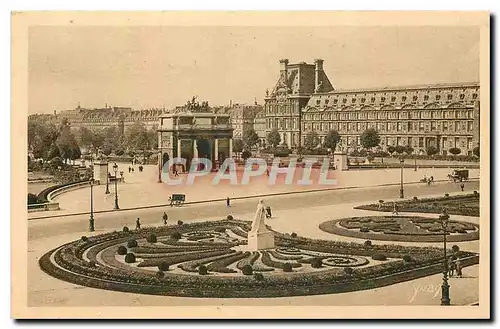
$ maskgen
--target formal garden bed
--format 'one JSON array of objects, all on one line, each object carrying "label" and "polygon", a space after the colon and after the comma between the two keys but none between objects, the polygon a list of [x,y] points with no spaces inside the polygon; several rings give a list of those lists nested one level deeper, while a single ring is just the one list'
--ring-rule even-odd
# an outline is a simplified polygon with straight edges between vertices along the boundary
[{"label": "formal garden bed", "polygon": [[[322,230],[329,233],[356,238],[374,240],[409,242],[439,242],[443,241],[443,230],[441,222],[439,218],[434,218],[414,216],[365,216],[363,217],[353,217],[333,220],[321,223],[318,227]],[[468,222],[450,220],[448,224],[447,231],[447,240],[450,242],[470,241],[479,239],[479,226]]]},{"label": "formal garden bed", "polygon": [[[293,234],[275,233],[275,249],[252,251],[245,250],[247,241],[242,237],[236,241],[233,235],[227,232],[249,232],[251,222],[226,219],[221,221],[197,223],[133,230],[127,229],[80,239],[61,246],[43,255],[39,262],[43,271],[56,278],[83,286],[126,292],[191,297],[238,298],[251,298],[326,294],[374,288],[438,273],[442,270],[442,249],[427,247],[408,247],[393,245],[372,245],[370,241],[362,244],[304,238]],[[449,252],[461,257],[465,266],[478,263],[478,255],[454,249]]]},{"label": "formal garden bed", "polygon": [[[454,215],[471,216],[479,217],[479,193],[475,192],[471,194],[451,196],[445,194],[443,197],[425,198],[415,198],[396,202],[398,212],[440,213],[444,210],[446,210],[448,214]],[[358,206],[353,209],[369,210],[385,212],[392,212],[394,208],[394,202],[384,202],[384,200],[379,200],[378,203]]]}]

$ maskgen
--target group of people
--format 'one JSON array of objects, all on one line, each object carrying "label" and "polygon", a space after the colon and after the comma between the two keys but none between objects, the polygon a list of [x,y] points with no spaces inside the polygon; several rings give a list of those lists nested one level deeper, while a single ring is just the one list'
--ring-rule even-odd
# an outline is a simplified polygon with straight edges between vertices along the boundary
[{"label": "group of people", "polygon": [[453,277],[455,274],[456,272],[456,276],[460,278],[462,277],[462,265],[460,261],[460,258],[453,256],[452,255],[449,259],[448,268],[448,273],[449,277]]},{"label": "group of people", "polygon": [[[164,212],[162,217],[163,225],[167,225],[168,217],[168,215]],[[138,231],[141,227],[141,224],[139,216],[136,220],[136,228]]]}]

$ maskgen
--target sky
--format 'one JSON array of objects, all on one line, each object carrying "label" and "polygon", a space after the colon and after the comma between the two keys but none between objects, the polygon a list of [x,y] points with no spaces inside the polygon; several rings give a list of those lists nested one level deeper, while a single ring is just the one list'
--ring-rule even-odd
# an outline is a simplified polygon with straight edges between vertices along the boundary
[{"label": "sky", "polygon": [[335,89],[347,89],[424,84],[479,81],[479,28],[475,27],[272,27],[150,27],[114,27],[110,26],[76,27],[36,26],[29,29],[28,65],[29,73],[29,113],[48,113],[75,108],[79,104],[83,107],[128,106],[138,109],[156,107],[171,108],[184,103],[196,94],[200,101],[208,101],[210,105],[225,105],[230,103],[253,103],[255,98],[262,105],[266,89],[272,90],[279,76],[279,59],[286,58],[292,63],[303,62],[312,63],[316,57],[324,59],[324,69]]}]

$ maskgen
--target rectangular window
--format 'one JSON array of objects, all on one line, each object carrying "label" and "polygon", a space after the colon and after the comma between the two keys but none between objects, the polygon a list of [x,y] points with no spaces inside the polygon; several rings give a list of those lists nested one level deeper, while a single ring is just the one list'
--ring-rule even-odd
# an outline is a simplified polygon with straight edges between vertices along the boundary
[{"label": "rectangular window", "polygon": [[467,149],[472,150],[470,149],[474,149],[473,148],[472,138],[467,138]]},{"label": "rectangular window", "polygon": [[455,130],[456,132],[460,131],[459,121],[455,121]]},{"label": "rectangular window", "polygon": [[435,131],[436,129],[436,122],[435,121],[431,121],[431,131]]},{"label": "rectangular window", "polygon": [[419,147],[424,147],[424,138],[423,137],[419,137]]},{"label": "rectangular window", "polygon": [[424,131],[424,122],[419,122],[419,131]]},{"label": "rectangular window", "polygon": [[408,131],[412,131],[412,124],[413,123],[409,122],[407,124],[407,129]]},{"label": "rectangular window", "polygon": [[443,121],[443,131],[448,131],[448,122],[447,121]]},{"label": "rectangular window", "polygon": [[397,137],[396,144],[398,146],[402,145],[401,142],[401,137]]},{"label": "rectangular window", "polygon": [[457,148],[459,147],[459,138],[457,137],[455,137],[454,142],[454,147]]},{"label": "rectangular window", "polygon": [[473,131],[473,123],[472,121],[468,121],[467,124],[467,131]]},{"label": "rectangular window", "polygon": [[408,137],[408,145],[411,146],[412,144],[412,137]]}]

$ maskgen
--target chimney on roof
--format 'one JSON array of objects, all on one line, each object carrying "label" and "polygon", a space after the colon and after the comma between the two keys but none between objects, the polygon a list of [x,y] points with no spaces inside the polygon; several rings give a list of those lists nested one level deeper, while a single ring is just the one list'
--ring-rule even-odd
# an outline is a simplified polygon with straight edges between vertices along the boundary
[{"label": "chimney on roof", "polygon": [[323,59],[316,59],[314,60],[315,66],[315,89],[316,91],[320,83],[320,76],[323,70]]},{"label": "chimney on roof", "polygon": [[289,62],[288,59],[282,59],[279,61],[280,65],[280,75],[284,78],[288,77],[287,76],[287,67]]},{"label": "chimney on roof", "polygon": [[229,107],[232,107],[232,100],[230,100],[229,105]]},{"label": "chimney on roof", "polygon": [[257,105],[257,101],[255,96],[254,99],[254,105]]}]

